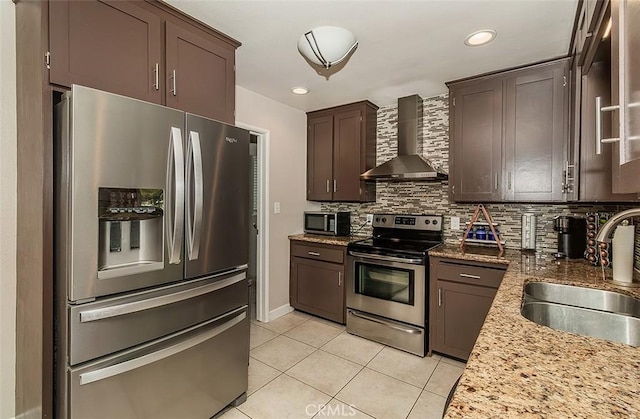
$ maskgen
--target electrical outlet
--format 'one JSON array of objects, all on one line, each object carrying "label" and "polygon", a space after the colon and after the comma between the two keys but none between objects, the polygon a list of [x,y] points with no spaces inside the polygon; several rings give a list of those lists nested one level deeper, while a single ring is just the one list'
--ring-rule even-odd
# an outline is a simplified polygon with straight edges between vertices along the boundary
[{"label": "electrical outlet", "polygon": [[274,214],[278,214],[282,211],[281,210],[280,202],[274,202]]},{"label": "electrical outlet", "polygon": [[451,217],[451,230],[460,230],[460,217]]},{"label": "electrical outlet", "polygon": [[367,214],[366,217],[366,225],[372,225],[373,219],[373,214]]}]

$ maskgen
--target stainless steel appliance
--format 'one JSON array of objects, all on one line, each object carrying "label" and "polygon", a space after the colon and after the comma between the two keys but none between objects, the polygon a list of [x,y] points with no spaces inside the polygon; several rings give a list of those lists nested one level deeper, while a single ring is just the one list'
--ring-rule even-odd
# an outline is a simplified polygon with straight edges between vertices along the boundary
[{"label": "stainless steel appliance", "polygon": [[360,175],[361,180],[391,181],[430,180],[436,181],[447,180],[448,176],[441,168],[423,155],[423,99],[416,94],[398,99],[397,147],[398,155],[376,167],[365,172]]},{"label": "stainless steel appliance", "polygon": [[389,345],[420,356],[425,356],[427,348],[428,284],[428,250],[442,243],[442,215],[407,215],[375,214],[373,224],[373,237],[348,244],[347,299],[347,332]]},{"label": "stainless steel appliance", "polygon": [[558,252],[553,255],[557,258],[567,258],[572,259],[583,258],[586,245],[586,232],[587,224],[585,218],[566,216],[557,216],[554,220],[554,230],[558,232]]},{"label": "stainless steel appliance", "polygon": [[56,107],[56,320],[56,411],[59,418],[140,418],[211,417],[230,403],[246,400],[249,343],[248,296],[246,273],[248,257],[249,133],[238,128],[154,104],[74,85]]},{"label": "stainless steel appliance", "polygon": [[306,233],[328,235],[346,236],[350,235],[350,229],[351,225],[350,218],[351,212],[304,212],[304,232]]}]

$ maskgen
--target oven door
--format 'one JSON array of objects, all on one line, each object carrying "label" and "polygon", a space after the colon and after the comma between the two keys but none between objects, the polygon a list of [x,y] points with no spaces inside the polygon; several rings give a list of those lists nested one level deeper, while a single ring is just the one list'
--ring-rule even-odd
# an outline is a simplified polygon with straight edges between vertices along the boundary
[{"label": "oven door", "polygon": [[426,319],[425,314],[426,295],[425,282],[426,267],[424,258],[408,259],[349,251],[349,268],[347,276],[347,307],[422,327],[424,327]]}]

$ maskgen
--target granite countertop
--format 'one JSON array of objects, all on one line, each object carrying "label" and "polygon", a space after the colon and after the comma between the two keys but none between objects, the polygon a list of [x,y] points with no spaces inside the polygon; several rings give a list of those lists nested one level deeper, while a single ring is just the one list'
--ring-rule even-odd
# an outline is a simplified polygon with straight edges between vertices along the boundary
[{"label": "granite countertop", "polygon": [[288,238],[291,240],[303,241],[317,243],[342,246],[347,246],[349,243],[366,238],[365,236],[340,236],[320,235],[308,234],[304,233],[302,234],[289,235]]},{"label": "granite countertop", "polygon": [[[497,249],[466,247],[463,252],[456,246],[444,245],[430,251],[429,255],[492,263],[509,263],[508,269],[496,295],[445,417],[449,418],[528,417],[640,417],[640,348],[560,331],[539,325],[524,318],[520,313],[523,284],[532,281],[545,281],[612,290],[640,298],[640,288],[620,288],[603,279],[602,269],[590,265],[584,260],[558,261],[547,255],[507,250],[500,256]],[[611,269],[606,269],[605,276],[611,275]]]}]

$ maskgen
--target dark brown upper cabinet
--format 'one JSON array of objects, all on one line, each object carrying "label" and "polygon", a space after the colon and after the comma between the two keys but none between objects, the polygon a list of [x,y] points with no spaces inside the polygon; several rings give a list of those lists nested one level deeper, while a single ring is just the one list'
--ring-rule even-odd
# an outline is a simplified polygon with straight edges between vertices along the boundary
[{"label": "dark brown upper cabinet", "polygon": [[479,201],[486,202],[501,200],[502,144],[503,105],[502,80],[492,79],[452,87],[450,95],[450,132],[452,137],[450,143],[450,183],[453,200],[459,201]]},{"label": "dark brown upper cabinet", "polygon": [[308,126],[307,143],[307,200],[319,201],[368,202],[375,201],[375,183],[360,181],[360,174],[375,166],[376,146],[377,106],[367,101],[350,104],[307,113]]},{"label": "dark brown upper cabinet", "polygon": [[602,12],[610,0],[584,0],[579,5],[576,17],[574,39],[572,52],[575,58],[577,66],[586,72],[594,60],[594,47],[598,29],[601,24]]},{"label": "dark brown upper cabinet", "polygon": [[50,83],[65,87],[78,84],[172,107],[229,123],[235,123],[235,49],[241,44],[159,1],[57,0],[49,2],[50,72]]},{"label": "dark brown upper cabinet", "polygon": [[210,117],[234,124],[235,119],[235,73],[234,69],[235,61],[235,48],[214,39],[207,39],[189,30],[167,21],[166,26],[166,65],[165,78],[167,87],[166,101],[167,106]]},{"label": "dark brown upper cabinet", "polygon": [[640,25],[640,2],[635,1],[611,0],[612,28],[611,32],[612,80],[612,105],[619,105],[619,110],[613,113],[613,138],[619,138],[619,142],[613,144],[612,150],[613,168],[613,193],[636,193],[640,192],[640,136],[640,74],[640,33],[637,29]]},{"label": "dark brown upper cabinet", "polygon": [[564,201],[564,191],[565,147],[568,136],[568,60],[557,62],[515,72],[505,79],[504,142],[504,159],[503,200],[510,201]]},{"label": "dark brown upper cabinet", "polygon": [[522,201],[564,201],[565,150],[568,134],[568,60],[564,59],[480,77],[449,83],[450,93],[450,192],[454,201],[477,202]]},{"label": "dark brown upper cabinet", "polygon": [[162,50],[162,20],[160,16],[134,2],[118,1],[59,1],[49,1],[50,37],[50,83],[68,87],[72,84],[79,84],[155,103],[162,103],[162,93],[160,89]]},{"label": "dark brown upper cabinet", "polygon": [[[569,200],[581,202],[611,202],[634,201],[639,197],[635,194],[627,194],[613,193],[613,175],[618,167],[613,165],[613,144],[602,143],[598,153],[596,143],[599,138],[607,139],[617,136],[618,129],[613,123],[614,112],[598,112],[596,102],[603,108],[612,105],[612,84],[616,76],[612,72],[612,39],[607,34],[607,27],[611,17],[611,6],[609,1],[597,1],[600,8],[596,8],[597,13],[592,17],[588,44],[585,48],[586,60],[580,65],[578,49],[575,45],[572,54],[571,83],[571,127],[569,147],[569,158],[571,162],[570,191]],[[574,35],[574,39],[579,36],[579,26]]]},{"label": "dark brown upper cabinet", "polygon": [[[614,194],[612,187],[612,145],[604,145],[601,149],[600,154],[596,154],[596,129],[600,129],[600,138],[612,138],[612,113],[603,113],[598,115],[596,109],[596,100],[600,97],[601,106],[608,106],[611,102],[611,64],[609,56],[610,42],[606,40],[601,43],[602,47],[606,51],[605,58],[591,63],[588,73],[583,75],[579,67],[572,71],[572,77],[577,77],[576,85],[571,98],[577,102],[577,110],[572,113],[576,127],[571,137],[570,154],[573,158],[573,165],[578,176],[572,184],[572,195],[571,200],[586,202],[609,202],[632,201],[637,199],[637,194]],[[599,127],[595,122],[600,117]]]},{"label": "dark brown upper cabinet", "polygon": [[333,187],[332,183],[333,175],[333,115],[316,116],[308,115],[307,161],[307,200],[328,201],[332,200],[333,194]]}]

